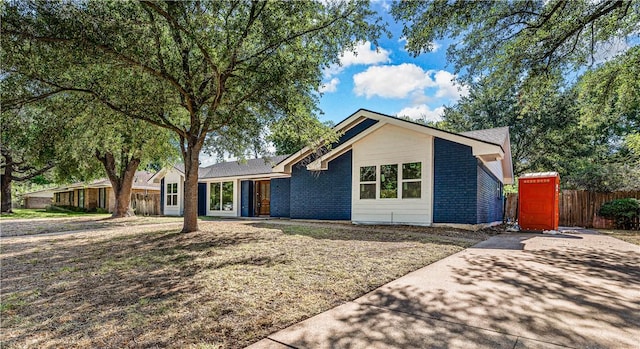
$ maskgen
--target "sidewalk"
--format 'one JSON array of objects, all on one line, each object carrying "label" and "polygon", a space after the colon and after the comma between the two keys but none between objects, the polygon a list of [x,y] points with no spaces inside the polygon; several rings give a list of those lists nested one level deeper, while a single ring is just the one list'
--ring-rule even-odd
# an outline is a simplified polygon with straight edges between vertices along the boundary
[{"label": "sidewalk", "polygon": [[640,247],[603,235],[580,232],[555,235],[525,234],[498,235],[473,247],[411,273],[368,294],[271,335],[249,348],[496,348],[639,348],[640,333]]}]

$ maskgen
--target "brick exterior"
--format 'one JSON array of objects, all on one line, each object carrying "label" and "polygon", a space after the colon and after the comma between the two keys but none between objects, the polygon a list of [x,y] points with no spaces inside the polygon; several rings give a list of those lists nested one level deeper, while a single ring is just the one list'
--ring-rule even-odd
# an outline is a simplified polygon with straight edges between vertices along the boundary
[{"label": "brick exterior", "polygon": [[477,224],[477,183],[478,179],[477,160],[473,155],[471,147],[435,137],[434,142],[434,202],[433,219],[434,223]]},{"label": "brick exterior", "polygon": [[[254,217],[254,182],[249,180],[245,180],[241,182],[241,195],[240,199],[241,207],[240,209],[242,217]],[[273,202],[273,199],[270,200]]]},{"label": "brick exterior", "polygon": [[270,190],[271,190],[270,195],[270,217],[290,217],[290,178],[275,178],[271,179]]},{"label": "brick exterior", "polygon": [[333,144],[334,148],[342,144],[360,133],[378,122],[378,120],[370,119],[366,118],[368,119],[364,120],[357,125],[347,131],[339,138],[337,142]]},{"label": "brick exterior", "polygon": [[206,215],[207,195],[207,184],[205,183],[198,183],[198,216],[204,216]]},{"label": "brick exterior", "polygon": [[328,170],[317,173],[306,170],[306,167],[297,164],[293,166],[290,182],[290,218],[307,219],[351,220],[351,180],[352,152],[349,151],[330,162]]},{"label": "brick exterior", "polygon": [[487,223],[499,221],[502,221],[503,217],[503,205],[502,183],[487,169],[478,160],[477,173],[477,181],[478,185],[477,190],[477,223]]}]

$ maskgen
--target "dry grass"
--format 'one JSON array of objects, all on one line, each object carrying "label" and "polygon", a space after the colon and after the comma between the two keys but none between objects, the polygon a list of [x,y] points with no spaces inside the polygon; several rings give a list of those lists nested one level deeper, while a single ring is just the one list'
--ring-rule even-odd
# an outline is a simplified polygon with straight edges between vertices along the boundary
[{"label": "dry grass", "polygon": [[640,231],[623,230],[607,229],[598,229],[598,233],[599,232],[619,239],[633,244],[640,245]]},{"label": "dry grass", "polygon": [[6,237],[13,236],[31,235],[58,232],[85,230],[91,230],[107,228],[125,227],[137,225],[168,223],[182,223],[182,217],[150,217],[140,216],[112,219],[103,215],[98,217],[90,215],[70,218],[40,219],[8,220],[0,222],[0,236]]},{"label": "dry grass", "polygon": [[[318,227],[287,225],[247,224],[235,222],[200,222],[201,232],[180,235],[177,228],[161,230],[134,226],[96,233],[2,238],[2,268],[0,334],[4,348],[77,348],[84,347],[121,348],[155,347],[239,348],[258,340],[275,331],[359,296],[402,275],[463,249],[472,243],[398,228],[396,233],[377,232],[340,226]],[[477,241],[477,235],[471,235],[469,241]]]}]

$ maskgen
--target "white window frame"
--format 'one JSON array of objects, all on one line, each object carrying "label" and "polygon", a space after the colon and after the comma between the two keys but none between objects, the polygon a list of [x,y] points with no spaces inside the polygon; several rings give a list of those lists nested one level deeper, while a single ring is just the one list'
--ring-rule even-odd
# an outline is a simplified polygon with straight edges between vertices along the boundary
[{"label": "white window frame", "polygon": [[[358,191],[359,195],[358,196],[360,200],[375,200],[379,198],[379,186],[378,182],[379,176],[379,170],[378,166],[374,165],[368,165],[364,166],[360,166],[358,171],[359,181]],[[361,170],[365,167],[373,167],[374,169],[375,178],[374,181],[362,181],[361,178]],[[374,197],[372,198],[362,198],[361,185],[363,185],[364,184],[371,184],[375,185],[374,192]]]},{"label": "white window frame", "polygon": [[[213,212],[233,212],[235,207],[235,181],[222,181],[220,182],[209,182],[209,189],[208,187],[209,195],[208,206],[208,211]],[[231,195],[232,193],[231,209],[227,210],[223,210],[223,189],[224,183],[231,183]],[[218,200],[220,209],[214,209],[211,204],[212,192],[213,194],[212,188],[214,185],[219,187],[219,193]]]},{"label": "white window frame", "polygon": [[[178,198],[178,183],[176,182],[166,183],[166,206],[171,207],[176,207],[179,205]],[[175,185],[175,192],[173,189],[169,190]],[[174,202],[176,203],[172,203],[172,201]],[[171,198],[172,200],[169,199]]]},{"label": "white window frame", "polygon": [[[412,162],[406,162],[399,164],[400,170],[400,191],[401,193],[400,198],[404,200],[418,200],[422,198],[422,190],[423,172],[422,161],[414,161]],[[404,164],[411,164],[414,163],[420,163],[420,177],[417,179],[404,179]],[[404,198],[404,183],[414,183],[416,182],[420,183],[420,196],[418,197]]]}]

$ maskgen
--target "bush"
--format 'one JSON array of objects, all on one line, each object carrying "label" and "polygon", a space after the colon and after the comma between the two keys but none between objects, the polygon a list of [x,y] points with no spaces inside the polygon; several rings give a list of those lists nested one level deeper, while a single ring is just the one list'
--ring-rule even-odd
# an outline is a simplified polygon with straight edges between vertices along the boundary
[{"label": "bush", "polygon": [[53,205],[50,205],[45,208],[46,213],[47,212],[62,213],[72,213],[72,211],[62,207]]},{"label": "bush", "polygon": [[640,217],[640,200],[633,198],[625,198],[623,199],[618,199],[607,202],[602,205],[598,213],[601,216],[611,219],[615,219],[617,228],[622,229],[631,229],[633,220]]}]

